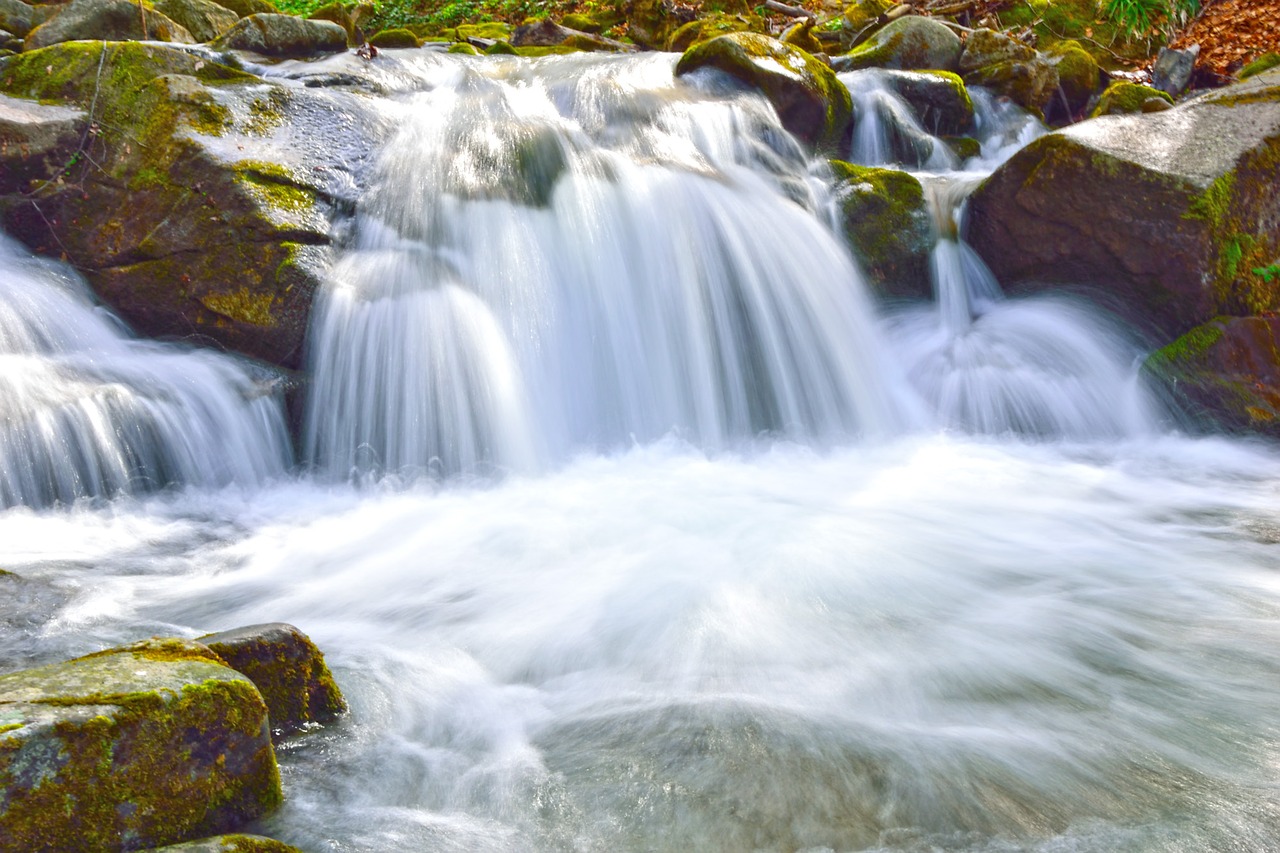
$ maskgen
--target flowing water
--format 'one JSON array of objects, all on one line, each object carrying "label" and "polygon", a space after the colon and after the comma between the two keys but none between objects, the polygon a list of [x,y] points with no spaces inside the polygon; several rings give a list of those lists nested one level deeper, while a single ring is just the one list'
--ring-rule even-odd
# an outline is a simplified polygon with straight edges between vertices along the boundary
[{"label": "flowing water", "polygon": [[[1008,299],[953,230],[964,187],[1037,130],[998,104],[981,105],[983,153],[969,164],[911,161],[937,200],[936,301],[905,308],[877,306],[846,246],[825,225],[832,189],[759,99],[713,77],[674,83],[671,57],[481,61],[386,52],[378,69],[400,131],[375,168],[349,245],[313,320],[302,474],[280,478],[271,463],[216,475],[153,475],[185,486],[158,493],[1,513],[0,668],[53,660],[158,633],[188,636],[263,621],[292,621],[324,648],[353,709],[340,723],[288,742],[280,752],[287,805],[254,828],[312,851],[547,850],[1268,850],[1280,843],[1280,581],[1280,453],[1266,445],[1172,434],[1137,377],[1135,344],[1087,307],[1059,299]],[[3,270],[34,303],[18,315],[31,327],[54,323],[36,302],[70,298],[80,314],[56,310],[80,334],[99,329],[94,358],[70,361],[71,344],[23,345],[85,384],[109,374],[144,399],[183,401],[160,365],[145,380],[123,366],[194,359],[210,371],[198,387],[227,389],[230,411],[259,424],[261,458],[279,460],[277,425],[239,366],[124,339],[61,272],[9,254]],[[219,473],[249,456],[227,446],[229,426],[204,437],[191,425],[149,447],[200,446],[199,460]],[[8,424],[43,404],[6,399]],[[904,106],[864,112],[858,139],[876,136],[867,123]],[[124,491],[116,487],[46,494],[44,500]]]}]

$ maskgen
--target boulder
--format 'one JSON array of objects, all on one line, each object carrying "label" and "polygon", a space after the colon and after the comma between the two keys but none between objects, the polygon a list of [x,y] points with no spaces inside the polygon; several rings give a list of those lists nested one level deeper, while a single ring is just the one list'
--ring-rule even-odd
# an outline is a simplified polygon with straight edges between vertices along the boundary
[{"label": "boulder", "polygon": [[411,31],[402,28],[381,30],[368,38],[368,43],[379,48],[416,48],[421,47],[421,41]]},{"label": "boulder", "polygon": [[870,285],[881,295],[896,298],[928,299],[931,292],[929,257],[936,239],[934,225],[919,181],[908,173],[896,170],[858,166],[840,161],[829,161],[837,182],[835,191],[842,215],[840,219],[845,235],[868,276]]},{"label": "boulder", "polygon": [[[360,25],[374,13],[374,6],[370,3],[362,3],[352,6],[335,1],[322,6],[305,17],[311,20],[320,20],[333,22],[342,27],[347,34],[348,47],[358,47],[366,40]],[[417,37],[418,33],[412,33]]]},{"label": "boulder", "polygon": [[1280,308],[1280,277],[1263,275],[1280,250],[1280,104],[1280,75],[1263,75],[1154,114],[1107,117],[1084,122],[1042,137],[1019,152],[979,187],[969,203],[969,239],[1004,284],[1026,288],[1046,284],[1073,284],[1088,287],[1112,308],[1165,341],[1221,314],[1248,315]]},{"label": "boulder", "polygon": [[1187,411],[1205,416],[1216,428],[1261,433],[1280,438],[1280,317],[1272,315],[1264,317],[1219,317],[1193,329],[1149,356],[1143,367],[1149,374],[1162,382]]},{"label": "boulder", "polygon": [[272,839],[254,835],[233,834],[214,837],[153,849],[142,853],[303,853],[299,849]]},{"label": "boulder", "polygon": [[683,54],[675,69],[676,76],[683,76],[705,68],[717,69],[762,92],[773,105],[784,127],[806,144],[816,149],[836,149],[844,145],[852,120],[852,102],[847,90],[826,65],[803,51],[766,36],[750,33],[736,33],[719,37],[694,46]]},{"label": "boulder", "polygon": [[268,56],[289,57],[308,57],[319,53],[340,52],[347,49],[347,33],[341,26],[330,21],[301,19],[289,15],[261,13],[242,18],[230,29],[212,43],[217,48],[249,51]]},{"label": "boulder", "polygon": [[730,15],[721,13],[711,15],[686,23],[673,32],[665,46],[668,51],[682,53],[697,44],[729,33],[759,31],[764,28],[762,19],[754,15]]},{"label": "boulder", "polygon": [[151,640],[53,665],[0,676],[0,850],[130,851],[225,832],[273,811],[282,801],[280,779],[268,730],[266,705],[249,679],[223,665],[206,647],[180,640]]},{"label": "boulder", "polygon": [[272,730],[279,736],[302,730],[310,725],[330,722],[346,710],[346,705],[320,651],[307,636],[292,625],[272,622],[204,636],[198,639],[235,670],[251,679],[260,692],[269,710]]},{"label": "boulder", "polygon": [[879,76],[895,93],[909,104],[922,126],[935,135],[952,137],[972,129],[974,117],[973,104],[963,80],[955,73],[943,71],[899,71],[887,70],[878,72]]},{"label": "boulder", "polygon": [[626,15],[628,37],[638,45],[655,50],[662,50],[675,31],[696,18],[693,8],[682,5],[677,5],[669,0],[628,0],[624,8]]},{"label": "boulder", "polygon": [[1058,73],[1054,64],[1038,55],[1026,60],[1011,60],[981,67],[964,75],[965,84],[981,86],[1010,99],[1027,110],[1042,114],[1057,91],[1059,83]]},{"label": "boulder", "polygon": [[803,19],[787,28],[779,37],[782,42],[793,46],[812,54],[823,53],[824,47],[814,35],[814,26],[817,19],[809,17]]},{"label": "boulder", "polygon": [[30,101],[0,95],[0,194],[19,192],[28,189],[32,182],[59,175],[69,167],[74,168],[81,143],[88,126],[86,112],[75,108],[40,104]]},{"label": "boulder", "polygon": [[0,28],[20,38],[25,37],[36,24],[35,11],[32,6],[19,0],[0,0]]},{"label": "boulder", "polygon": [[239,18],[237,14],[210,0],[156,0],[154,8],[184,27],[197,42],[210,42],[233,27]]},{"label": "boulder", "polygon": [[217,0],[218,4],[232,11],[242,18],[257,14],[274,14],[280,12],[269,0]]},{"label": "boulder", "polygon": [[98,295],[145,336],[205,340],[287,368],[299,366],[312,294],[326,274],[333,219],[354,209],[355,189],[349,165],[372,147],[369,135],[385,125],[357,95],[272,83],[175,49],[138,43],[71,42],[11,57],[0,74],[0,89],[21,97],[93,110],[100,132],[85,136],[87,157],[59,181],[57,175],[35,195],[13,195],[0,200],[4,228],[36,250],[63,255],[86,276]]},{"label": "boulder", "polygon": [[1198,43],[1184,49],[1177,49],[1166,47],[1161,48],[1152,69],[1153,87],[1173,96],[1181,94],[1190,84],[1200,49]]},{"label": "boulder", "polygon": [[968,36],[959,59],[959,70],[964,73],[984,67],[1010,61],[1026,61],[1032,59],[1036,53],[1034,49],[1003,33],[983,28],[976,30]]},{"label": "boulder", "polygon": [[1098,103],[1090,113],[1091,118],[1107,115],[1128,114],[1151,111],[1144,106],[1152,99],[1162,100],[1172,105],[1174,100],[1166,93],[1151,87],[1122,80],[1114,80],[1103,92]]},{"label": "boulder", "polygon": [[1102,77],[1100,68],[1096,60],[1075,41],[1062,41],[1048,49],[1041,55],[1054,66],[1058,76],[1058,93],[1060,98],[1052,98],[1045,114],[1066,121],[1078,116],[1086,109],[1089,101],[1100,87]]},{"label": "boulder", "polygon": [[873,67],[913,70],[941,70],[956,71],[962,50],[961,38],[947,26],[933,19],[909,14],[892,22],[876,32],[865,42],[844,55],[833,59],[832,67],[841,72]]},{"label": "boulder", "polygon": [[26,37],[25,50],[32,50],[68,41],[89,39],[114,41],[131,40],[152,40],[193,44],[195,40],[187,30],[159,11],[149,8],[142,15],[139,4],[130,0],[73,0],[52,18],[31,30]]}]

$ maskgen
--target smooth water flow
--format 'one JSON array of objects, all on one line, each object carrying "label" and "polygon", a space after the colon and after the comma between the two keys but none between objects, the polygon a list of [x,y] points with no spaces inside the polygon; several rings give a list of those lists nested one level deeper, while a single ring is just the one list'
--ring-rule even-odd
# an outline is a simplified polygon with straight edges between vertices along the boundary
[{"label": "smooth water flow", "polygon": [[174,484],[209,488],[234,483],[251,486],[283,473],[291,462],[280,402],[268,383],[255,380],[230,360],[207,352],[188,351],[129,339],[116,319],[91,303],[84,285],[64,266],[35,260],[0,234],[0,412],[0,505],[42,505],[152,490]]},{"label": "smooth water flow", "polygon": [[[400,133],[386,146],[312,323],[303,474],[276,479],[285,451],[277,405],[232,361],[128,340],[63,271],[8,252],[0,295],[6,501],[38,504],[177,480],[199,487],[0,515],[0,672],[159,635],[190,636],[267,621],[292,621],[321,645],[352,708],[349,716],[279,747],[286,799],[282,811],[248,828],[312,851],[410,853],[429,851],[1137,851],[1271,850],[1280,845],[1280,560],[1280,456],[1274,447],[1161,433],[1138,381],[1132,344],[1081,303],[1007,297],[959,235],[958,211],[974,182],[1041,129],[1014,110],[977,94],[981,155],[917,172],[936,204],[935,300],[885,313],[866,290],[854,256],[822,219],[833,192],[765,102],[714,76],[674,82],[671,56],[483,60],[388,49],[366,69],[390,95],[379,102]],[[908,109],[881,90],[859,123],[873,122]],[[309,70],[346,69],[340,56]]]}]

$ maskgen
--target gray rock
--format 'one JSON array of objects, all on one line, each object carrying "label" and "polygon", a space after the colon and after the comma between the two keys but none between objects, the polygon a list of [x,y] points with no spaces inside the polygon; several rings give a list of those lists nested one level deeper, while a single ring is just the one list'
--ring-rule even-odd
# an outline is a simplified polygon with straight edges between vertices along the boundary
[{"label": "gray rock", "polygon": [[933,19],[909,14],[891,23],[879,30],[869,39],[843,56],[833,58],[832,67],[837,71],[848,71],[871,67],[877,67],[910,70],[939,70],[956,71],[962,50],[961,38],[947,26]]},{"label": "gray rock", "polygon": [[29,182],[55,177],[70,164],[87,130],[88,121],[85,112],[75,108],[40,104],[0,94],[0,194],[27,190]]},{"label": "gray rock", "polygon": [[1176,96],[1184,92],[1190,83],[1200,48],[1197,43],[1188,48],[1180,49],[1162,48],[1152,68],[1152,79],[1154,87],[1171,95]]},{"label": "gray rock", "polygon": [[1041,56],[1035,55],[1027,60],[1011,60],[981,67],[964,75],[965,84],[981,86],[1008,98],[1028,110],[1042,113],[1057,91],[1060,83],[1056,64]]},{"label": "gray rock", "polygon": [[36,24],[35,11],[32,6],[18,0],[0,0],[0,29],[4,29],[18,37],[25,37]]},{"label": "gray rock", "polygon": [[886,70],[877,72],[885,83],[911,106],[922,126],[935,135],[952,136],[961,134],[972,128],[974,114],[973,105],[963,81],[954,73],[942,71],[907,71]]},{"label": "gray rock", "polygon": [[1036,140],[993,174],[971,197],[969,209],[969,239],[1004,284],[1026,287],[1071,283],[1091,288],[1109,306],[1166,340],[1221,314],[1249,315],[1280,308],[1280,277],[1269,281],[1258,272],[1280,255],[1280,111],[1280,77],[1252,79],[1155,114],[1114,115],[1083,122]]},{"label": "gray rock", "polygon": [[261,13],[243,18],[214,42],[214,46],[223,49],[245,50],[269,56],[292,57],[307,57],[322,53],[340,52],[347,50],[347,32],[339,25],[330,21],[302,19],[287,15]]},{"label": "gray rock", "polygon": [[31,30],[26,38],[25,49],[31,50],[67,41],[82,40],[122,41],[127,40],[151,40],[193,44],[194,39],[186,29],[158,11],[148,9],[143,15],[138,4],[129,0],[73,0],[53,17]]},{"label": "gray rock", "polygon": [[209,42],[233,27],[240,18],[236,13],[210,0],[157,0],[153,6],[156,10],[166,15],[188,30],[194,39],[199,42]]},{"label": "gray rock", "polygon": [[319,649],[296,627],[281,622],[246,627],[201,637],[199,641],[215,652],[233,668],[250,678],[257,686],[268,706],[273,730],[281,735],[301,730],[312,724],[329,722],[345,711],[346,705]]},{"label": "gray rock", "polygon": [[166,844],[227,831],[276,809],[282,799],[279,776],[267,728],[266,707],[250,680],[222,665],[208,649],[188,641],[156,639],[41,668],[0,676],[0,850],[119,850]]}]

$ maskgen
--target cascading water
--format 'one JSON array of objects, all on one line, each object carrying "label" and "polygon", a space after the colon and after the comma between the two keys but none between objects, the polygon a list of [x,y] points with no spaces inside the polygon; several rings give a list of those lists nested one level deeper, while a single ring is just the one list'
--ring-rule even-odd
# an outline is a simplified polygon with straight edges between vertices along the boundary
[{"label": "cascading water", "polygon": [[85,497],[107,497],[180,484],[210,488],[232,483],[256,485],[287,470],[290,454],[280,403],[264,382],[256,382],[227,358],[127,339],[117,322],[90,303],[83,285],[66,268],[32,259],[0,234],[0,411],[0,505],[40,506]]},{"label": "cascading water", "polygon": [[[478,60],[385,50],[374,64],[336,57],[315,67],[376,75],[404,132],[388,149],[313,325],[306,457],[327,476],[284,479],[253,490],[181,490],[130,500],[0,513],[0,599],[0,671],[58,659],[155,634],[190,636],[264,621],[293,621],[321,645],[353,709],[334,726],[286,742],[279,751],[287,801],[280,813],[248,828],[317,852],[604,850],[1140,851],[1268,850],[1280,841],[1279,756],[1280,587],[1274,575],[1280,532],[1280,453],[1261,445],[1160,434],[1120,413],[1135,397],[1129,358],[1078,305],[1006,298],[961,242],[939,245],[938,302],[879,321],[844,248],[819,221],[829,190],[760,99],[672,82],[670,57]],[[946,222],[981,163],[1006,156],[1035,126],[1001,124],[980,107],[986,126],[980,163],[932,178]],[[147,400],[182,401],[162,367],[187,358],[74,322],[106,339],[92,350],[143,356],[157,376],[127,386]],[[514,468],[504,479],[387,479],[378,490],[332,483],[353,473],[480,472]],[[232,400],[250,386],[226,361],[208,358],[230,382]],[[111,358],[73,365],[95,384]],[[215,459],[223,431],[190,440]],[[43,278],[19,292],[45,294]]]}]

